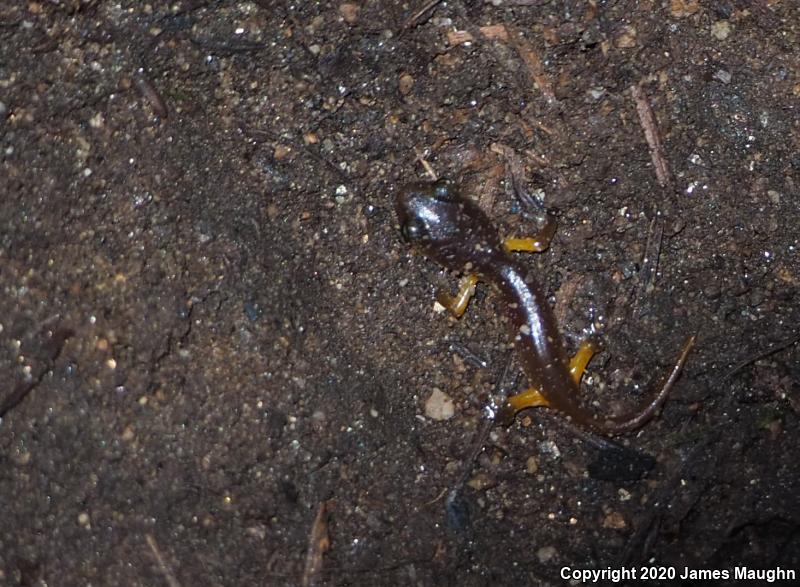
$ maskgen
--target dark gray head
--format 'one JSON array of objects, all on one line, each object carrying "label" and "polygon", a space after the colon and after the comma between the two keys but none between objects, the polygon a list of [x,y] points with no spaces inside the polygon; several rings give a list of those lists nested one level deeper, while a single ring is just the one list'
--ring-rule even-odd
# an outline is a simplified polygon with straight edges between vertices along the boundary
[{"label": "dark gray head", "polygon": [[460,196],[454,184],[446,180],[440,180],[434,183],[408,185],[397,194],[395,204],[402,235],[406,241],[427,256],[448,269],[460,271],[470,264],[469,270],[480,273],[483,267],[491,266],[503,252],[500,239],[490,220],[476,204]]}]

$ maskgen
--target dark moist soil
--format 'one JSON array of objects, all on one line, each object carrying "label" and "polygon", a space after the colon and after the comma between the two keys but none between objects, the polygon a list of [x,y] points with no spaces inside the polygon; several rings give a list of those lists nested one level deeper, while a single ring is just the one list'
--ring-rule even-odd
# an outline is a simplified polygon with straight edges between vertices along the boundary
[{"label": "dark moist soil", "polygon": [[[561,569],[664,567],[800,569],[799,393],[800,248],[800,4],[765,0],[622,2],[446,2],[409,21],[425,3],[226,1],[41,0],[4,2],[0,10],[0,407],[0,585],[486,585],[561,584]],[[584,379],[583,391],[599,415],[639,404],[675,360],[684,338],[695,332],[698,343],[661,417],[609,448],[575,432],[556,412],[522,413],[511,428],[495,428],[474,464],[468,458],[486,406],[513,354],[501,299],[485,284],[461,321],[434,312],[434,290],[457,282],[400,240],[391,200],[404,183],[427,177],[418,156],[479,201],[505,234],[533,234],[537,224],[522,214],[509,178],[542,200],[558,219],[558,234],[546,254],[523,256],[549,294],[569,349],[595,328],[604,346]],[[659,178],[631,88],[638,85],[653,111],[668,175]],[[441,422],[426,416],[426,401],[437,388],[454,400],[455,416]],[[515,357],[506,378],[519,391],[526,385]]]}]

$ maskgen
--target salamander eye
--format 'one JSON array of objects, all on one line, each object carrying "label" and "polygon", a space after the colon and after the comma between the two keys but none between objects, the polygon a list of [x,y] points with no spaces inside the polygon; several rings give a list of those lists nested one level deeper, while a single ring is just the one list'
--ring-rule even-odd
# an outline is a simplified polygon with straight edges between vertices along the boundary
[{"label": "salamander eye", "polygon": [[405,241],[410,242],[415,242],[420,240],[428,234],[427,226],[420,220],[416,219],[410,219],[401,226],[401,234]]},{"label": "salamander eye", "polygon": [[445,179],[441,179],[434,184],[433,191],[434,197],[438,200],[447,202],[456,200],[458,196],[456,187],[452,181]]}]

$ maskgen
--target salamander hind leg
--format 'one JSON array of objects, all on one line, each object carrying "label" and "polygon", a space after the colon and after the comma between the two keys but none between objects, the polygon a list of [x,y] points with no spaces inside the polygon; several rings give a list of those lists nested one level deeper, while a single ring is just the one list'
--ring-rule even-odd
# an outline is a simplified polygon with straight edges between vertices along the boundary
[{"label": "salamander hind leg", "polygon": [[[532,387],[518,394],[510,396],[498,415],[498,419],[501,423],[510,424],[513,420],[516,413],[524,409],[536,407],[549,407],[550,403],[540,391]],[[597,351],[596,343],[590,338],[582,341],[577,352],[571,359],[569,365],[569,371],[575,383],[579,384],[585,370],[592,357]]]},{"label": "salamander hind leg", "polygon": [[569,366],[569,371],[576,385],[580,383],[584,372],[591,359],[597,351],[597,344],[590,338],[581,342],[577,351],[570,361]]},{"label": "salamander hind leg", "polygon": [[536,407],[548,407],[549,403],[545,396],[535,388],[532,387],[524,391],[508,398],[507,405],[515,414],[521,410],[524,409]]}]

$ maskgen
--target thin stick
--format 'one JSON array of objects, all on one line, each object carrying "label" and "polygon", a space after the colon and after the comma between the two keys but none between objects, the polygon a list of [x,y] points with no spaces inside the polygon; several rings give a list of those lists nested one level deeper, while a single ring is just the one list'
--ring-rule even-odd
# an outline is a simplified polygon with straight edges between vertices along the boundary
[{"label": "thin stick", "polygon": [[[496,422],[496,410],[487,407],[484,418],[479,429],[474,437],[472,445],[463,462],[462,469],[451,489],[451,495],[460,491],[471,473],[475,462],[484,448],[490,433]],[[508,383],[514,356],[510,354],[502,373],[496,385],[493,402],[497,405],[503,405],[508,397],[508,389],[514,385],[515,381]]]},{"label": "thin stick", "polygon": [[330,548],[330,538],[328,532],[328,520],[329,512],[333,503],[331,499],[320,503],[309,536],[309,542],[304,569],[301,582],[303,587],[309,587],[315,583],[318,576],[322,569],[325,552]]},{"label": "thin stick", "polygon": [[[506,42],[509,40],[508,31],[504,25],[500,24],[498,25],[490,25],[482,26],[478,29],[482,35],[491,40],[498,40]],[[476,41],[470,31],[462,30],[452,31],[447,33],[448,42],[451,46],[455,46]]]},{"label": "thin stick", "polygon": [[694,447],[680,464],[676,466],[661,488],[650,500],[646,515],[638,522],[636,531],[630,536],[625,547],[616,562],[618,566],[629,565],[637,549],[642,546],[641,556],[645,557],[653,543],[647,537],[656,536],[664,515],[679,493],[675,491],[679,486],[681,481],[693,467],[697,465],[697,461],[707,448],[718,440],[719,436],[715,431],[704,436]]},{"label": "thin stick", "polygon": [[739,371],[747,366],[788,348],[800,342],[800,335],[797,335],[786,342],[777,345],[741,362],[732,368],[719,379],[719,383],[721,383]]},{"label": "thin stick", "polygon": [[45,356],[43,360],[44,364],[38,371],[29,381],[19,383],[7,398],[0,402],[0,419],[2,419],[11,409],[15,407],[38,385],[43,381],[45,375],[53,369],[56,360],[60,354],[66,340],[75,334],[71,329],[65,328],[59,328],[51,333],[50,339],[41,346]]},{"label": "thin stick", "polygon": [[634,315],[639,315],[643,299],[651,294],[655,287],[658,271],[659,260],[663,238],[663,223],[660,218],[656,217],[651,220],[649,228],[647,241],[641,269],[639,273],[639,289],[634,307]]},{"label": "thin stick", "polygon": [[545,71],[543,64],[540,57],[533,47],[525,38],[520,31],[513,27],[507,25],[509,32],[509,40],[511,45],[518,54],[526,67],[530,77],[549,103],[555,102],[556,98],[554,90],[549,78]]},{"label": "thin stick", "polygon": [[640,85],[634,84],[630,89],[636,108],[650,151],[651,159],[653,163],[657,179],[660,185],[664,187],[671,185],[672,180],[654,113]]},{"label": "thin stick", "polygon": [[434,183],[438,178],[436,173],[430,164],[425,158],[421,151],[415,149],[416,160],[419,161],[431,179]]},{"label": "thin stick", "polygon": [[165,561],[159,549],[156,541],[153,535],[149,534],[145,534],[145,539],[157,564],[165,579],[169,587],[181,587],[179,582]]},{"label": "thin stick", "polygon": [[441,0],[428,0],[425,4],[408,18],[406,20],[401,27],[401,31],[414,27],[419,21],[425,15],[441,2]]},{"label": "thin stick", "polygon": [[142,67],[134,73],[133,78],[134,85],[141,95],[149,104],[155,115],[162,119],[167,119],[169,111],[163,98],[147,75]]}]

